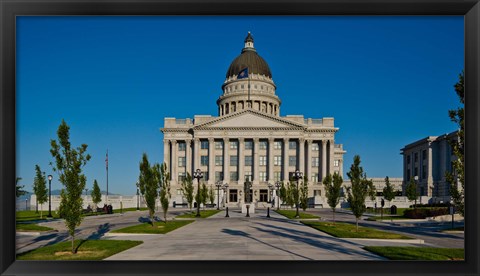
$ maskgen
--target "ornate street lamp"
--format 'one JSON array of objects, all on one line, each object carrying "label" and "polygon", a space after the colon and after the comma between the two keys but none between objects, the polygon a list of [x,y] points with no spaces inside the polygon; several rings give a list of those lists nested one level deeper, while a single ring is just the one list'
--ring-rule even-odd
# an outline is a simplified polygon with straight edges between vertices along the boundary
[{"label": "ornate street lamp", "polygon": [[[203,172],[199,169],[197,169],[193,174],[193,178],[197,179],[197,184],[198,182],[197,189],[197,197],[199,200],[200,186],[200,179],[203,178]],[[200,217],[200,202],[197,202],[197,212],[196,217]]]},{"label": "ornate street lamp", "polygon": [[303,178],[303,173],[298,170],[297,169],[294,173],[294,177],[297,181],[296,190],[296,213],[295,218],[299,218],[300,217],[299,214],[299,180]]},{"label": "ornate street lamp", "polygon": [[267,203],[271,203],[273,195],[273,185],[270,183],[268,183],[268,188],[269,192],[268,196]]},{"label": "ornate street lamp", "polygon": [[250,217],[249,213],[249,209],[250,205],[247,203],[251,203],[251,194],[250,190],[252,186],[252,184],[250,181],[250,177],[247,177],[247,181],[244,183],[244,187],[245,193],[244,191],[245,196],[245,200],[247,212],[246,217]]},{"label": "ornate street lamp", "polygon": [[53,178],[53,176],[52,175],[48,175],[47,177],[49,182],[49,213],[47,217],[50,218],[52,217],[51,212],[51,181]]},{"label": "ornate street lamp", "polygon": [[[415,196],[416,194],[417,195],[418,187],[419,183],[418,182],[419,177],[416,175],[415,174],[414,178],[416,189]],[[415,201],[415,208],[418,206],[416,206],[417,204],[417,196],[416,196]]]},{"label": "ornate street lamp", "polygon": [[280,180],[279,182],[278,180],[275,184],[276,189],[277,193],[276,191],[277,195],[276,193],[277,197],[277,210],[279,210],[279,206],[280,200],[279,195],[281,184]]},{"label": "ornate street lamp", "polygon": [[228,183],[225,183],[223,187],[224,187],[225,195],[225,203],[228,203],[228,187],[229,187]]},{"label": "ornate street lamp", "polygon": [[217,210],[221,210],[219,208],[219,192],[221,185],[222,187],[222,183],[221,181],[217,181],[219,182],[215,182],[217,183],[215,184],[217,188]]}]

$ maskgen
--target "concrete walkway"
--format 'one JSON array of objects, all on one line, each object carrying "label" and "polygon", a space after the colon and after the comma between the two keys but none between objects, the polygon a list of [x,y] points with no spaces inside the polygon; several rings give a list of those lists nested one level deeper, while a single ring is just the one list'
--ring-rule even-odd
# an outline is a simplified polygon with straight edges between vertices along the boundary
[{"label": "concrete walkway", "polygon": [[266,218],[266,210],[259,210],[248,219],[238,211],[230,210],[230,218],[225,218],[225,211],[205,219],[197,219],[195,222],[164,235],[120,235],[109,233],[103,237],[104,239],[131,240],[141,240],[145,243],[107,258],[106,260],[383,260],[383,258],[362,249],[360,245],[354,242],[338,239],[304,225],[297,221],[288,220],[274,212],[270,212],[271,218]]}]

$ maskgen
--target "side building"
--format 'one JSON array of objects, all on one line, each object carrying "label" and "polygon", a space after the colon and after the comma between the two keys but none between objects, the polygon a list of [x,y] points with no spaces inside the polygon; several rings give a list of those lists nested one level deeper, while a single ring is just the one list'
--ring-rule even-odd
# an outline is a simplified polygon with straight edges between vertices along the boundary
[{"label": "side building", "polygon": [[217,191],[215,184],[228,184],[228,189],[219,195],[221,201],[229,206],[236,206],[245,201],[244,182],[248,180],[252,182],[251,192],[254,202],[260,207],[270,201],[274,195],[273,190],[277,182],[288,181],[290,173],[299,170],[307,176],[309,181],[309,196],[316,194],[324,194],[321,181],[327,174],[337,172],[343,175],[343,145],[335,143],[335,134],[339,129],[334,126],[334,118],[326,117],[318,119],[306,118],[301,115],[280,116],[281,99],[276,95],[276,87],[269,67],[265,60],[259,56],[254,46],[252,34],[248,33],[241,54],[232,61],[227,71],[221,94],[216,102],[218,106],[218,116],[202,115],[195,115],[193,119],[164,118],[164,127],[160,129],[164,136],[164,160],[171,173],[172,201],[185,202],[180,187],[187,174],[191,174],[199,168],[205,176],[200,180]]},{"label": "side building", "polygon": [[454,139],[458,139],[457,131],[439,136],[430,136],[407,145],[400,150],[404,158],[403,165],[403,175],[404,180],[402,186],[403,192],[412,177],[417,183],[417,187],[419,195],[434,198],[434,201],[450,201],[450,189],[445,177],[445,172],[452,172],[452,161],[456,158],[453,154],[452,149],[448,141]]}]

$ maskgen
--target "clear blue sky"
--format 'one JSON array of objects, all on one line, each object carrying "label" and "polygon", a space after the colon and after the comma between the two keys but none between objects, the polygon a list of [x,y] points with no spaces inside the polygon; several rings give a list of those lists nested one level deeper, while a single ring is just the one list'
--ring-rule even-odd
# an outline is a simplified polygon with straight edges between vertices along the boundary
[{"label": "clear blue sky", "polygon": [[[388,17],[320,17],[219,17],[17,17],[17,173],[28,191],[32,190],[35,163],[47,173],[51,173],[50,139],[56,139],[56,131],[63,118],[71,128],[71,140],[74,146],[86,143],[92,158],[85,168],[90,191],[95,178],[104,191],[106,186],[105,153],[109,150],[109,192],[130,195],[136,192],[135,183],[139,173],[138,165],[144,151],[152,162],[161,162],[163,158],[163,136],[160,130],[164,117],[191,118],[195,115],[217,115],[216,99],[222,94],[221,87],[230,62],[240,53],[247,32],[252,31],[257,51],[270,65],[281,101],[281,116],[302,114],[307,118],[335,117],[335,126],[340,128],[336,135],[336,143],[342,143],[346,150],[344,172],[348,171],[355,154],[359,154],[368,177],[402,177],[402,159],[399,149],[413,141],[454,131],[457,127],[448,119],[448,109],[457,108],[459,102],[453,88],[464,65],[464,17],[410,17],[406,16]],[[51,189],[60,189],[61,185],[55,177]]]}]

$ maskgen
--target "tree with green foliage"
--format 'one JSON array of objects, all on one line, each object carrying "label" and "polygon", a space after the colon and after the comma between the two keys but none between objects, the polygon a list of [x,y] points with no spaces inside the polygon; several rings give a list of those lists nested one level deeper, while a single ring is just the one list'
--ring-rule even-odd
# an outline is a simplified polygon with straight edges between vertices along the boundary
[{"label": "tree with green foliage", "polygon": [[17,177],[16,180],[15,184],[16,186],[16,196],[17,198],[21,196],[26,194],[27,193],[24,189],[23,191],[24,185],[19,185],[19,183],[22,179],[21,177]]},{"label": "tree with green foliage", "polygon": [[185,179],[182,180],[181,187],[182,193],[185,197],[189,205],[189,208],[192,209],[192,207],[194,196],[194,188],[192,176],[187,172],[186,175]]},{"label": "tree with green foliage", "polygon": [[40,204],[41,208],[40,214],[40,218],[43,218],[43,203],[47,202],[48,198],[48,190],[46,186],[46,180],[45,173],[41,171],[39,165],[35,165],[35,170],[36,174],[35,175],[33,187],[33,191],[36,196],[37,204]]},{"label": "tree with green foliage", "polygon": [[291,207],[292,209],[296,203],[298,199],[298,192],[296,192],[296,185],[293,180],[292,180],[288,182],[286,188],[286,198],[285,203]]},{"label": "tree with green foliage", "polygon": [[415,209],[416,207],[416,203],[418,196],[417,185],[413,177],[411,177],[409,182],[406,187],[406,193],[407,199],[411,201],[413,200],[415,201],[414,206]]},{"label": "tree with green foliage", "polygon": [[213,205],[215,201],[215,193],[213,188],[212,185],[211,185],[208,192],[208,197],[210,204],[212,204]]},{"label": "tree with green foliage", "polygon": [[396,194],[393,188],[393,184],[392,186],[390,182],[388,176],[386,176],[385,181],[385,186],[383,189],[383,195],[384,199],[388,200],[389,201],[389,205],[391,205],[391,201],[395,198],[395,194]]},{"label": "tree with green foliage", "polygon": [[139,166],[140,170],[139,181],[139,188],[148,209],[149,213],[150,221],[153,228],[154,224],[154,219],[156,203],[158,195],[159,186],[160,178],[160,166],[157,162],[151,166],[148,160],[148,157],[146,153],[143,153],[142,160]]},{"label": "tree with green foliage", "polygon": [[208,189],[205,183],[206,182],[202,182],[201,191],[200,190],[201,198],[201,203],[203,204],[204,208],[205,209],[208,199]]},{"label": "tree with green foliage", "polygon": [[465,189],[464,156],[464,146],[465,142],[464,137],[464,95],[464,71],[459,75],[459,81],[454,86],[456,92],[460,100],[461,106],[455,110],[449,110],[449,116],[452,122],[455,122],[458,126],[457,139],[453,139],[449,140],[450,147],[452,148],[452,151],[456,158],[452,162],[453,172],[445,172],[446,180],[450,185],[450,194],[454,205],[459,214],[464,216],[465,208],[464,202],[465,194]]},{"label": "tree with green foliage", "polygon": [[[282,204],[286,203],[287,197],[287,189],[283,181],[282,180],[278,193],[279,200],[283,203]],[[279,204],[278,202],[279,206],[280,206],[280,201]]]},{"label": "tree with green foliage", "polygon": [[307,209],[308,205],[308,177],[305,175],[303,178],[303,180],[300,187],[300,206],[304,212]]},{"label": "tree with green foliage", "polygon": [[83,209],[83,202],[82,193],[86,184],[86,177],[82,171],[83,167],[87,164],[91,157],[86,151],[88,146],[84,144],[76,148],[72,148],[70,141],[70,128],[63,119],[57,131],[58,140],[51,140],[51,146],[50,153],[55,160],[55,164],[51,164],[54,172],[58,173],[60,183],[64,186],[61,191],[61,200],[59,208],[59,212],[61,216],[65,221],[69,234],[71,237],[72,253],[75,254],[74,240],[75,238],[75,229],[81,224],[83,217],[82,213]]},{"label": "tree with green foliage", "polygon": [[332,210],[333,214],[333,224],[335,224],[335,213],[336,207],[339,203],[341,194],[341,187],[343,183],[343,179],[336,171],[333,176],[329,174],[324,178],[323,183],[325,187],[325,191],[327,200],[327,202]]},{"label": "tree with green foliage", "polygon": [[356,230],[358,233],[358,220],[363,214],[366,210],[365,201],[368,195],[373,201],[375,198],[375,189],[372,181],[367,179],[366,173],[363,171],[363,167],[360,166],[361,161],[359,155],[354,155],[354,162],[351,166],[350,171],[346,174],[350,179],[351,187],[347,187],[347,200],[354,215],[356,219]]},{"label": "tree with green foliage", "polygon": [[101,191],[96,179],[94,182],[93,187],[91,192],[92,200],[94,204],[95,211],[97,214],[98,203],[100,203],[102,199],[101,196]]},{"label": "tree with green foliage", "polygon": [[160,165],[160,175],[159,179],[160,191],[160,201],[164,215],[164,222],[167,223],[167,214],[169,206],[169,202],[171,197],[170,186],[170,175],[167,169],[167,167],[166,163],[162,163],[162,165]]}]

